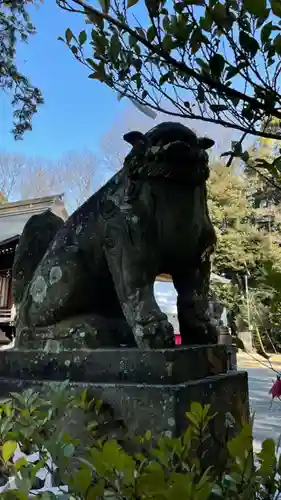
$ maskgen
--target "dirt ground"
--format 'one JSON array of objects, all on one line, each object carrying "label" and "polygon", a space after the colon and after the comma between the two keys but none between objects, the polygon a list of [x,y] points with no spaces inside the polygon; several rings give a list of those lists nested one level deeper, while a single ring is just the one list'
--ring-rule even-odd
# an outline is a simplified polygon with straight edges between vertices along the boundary
[{"label": "dirt ground", "polygon": [[275,354],[271,355],[269,360],[266,359],[258,354],[254,352],[250,353],[246,353],[239,350],[237,354],[237,369],[257,368],[261,368],[263,367],[268,369],[272,368],[277,371],[281,371],[281,354]]}]

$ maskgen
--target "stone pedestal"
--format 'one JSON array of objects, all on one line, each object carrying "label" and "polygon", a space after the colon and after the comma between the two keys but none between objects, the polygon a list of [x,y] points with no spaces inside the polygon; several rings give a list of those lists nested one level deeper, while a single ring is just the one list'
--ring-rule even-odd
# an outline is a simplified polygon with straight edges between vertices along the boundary
[{"label": "stone pedestal", "polygon": [[216,463],[224,464],[225,456],[223,449],[226,434],[233,436],[249,418],[247,373],[229,370],[227,350],[224,346],[216,345],[174,349],[142,351],[137,349],[98,349],[94,351],[64,351],[56,354],[30,350],[14,350],[0,352],[0,397],[6,396],[11,392],[18,392],[29,387],[44,390],[51,382],[69,380],[72,388],[76,390],[82,390],[87,387],[91,395],[108,403],[113,410],[115,419],[123,422],[126,428],[135,433],[142,434],[149,430],[155,435],[162,434],[177,436],[183,432],[187,424],[185,414],[193,401],[211,404],[211,412],[218,412],[212,424],[212,436],[213,444],[210,449]]},{"label": "stone pedestal", "polygon": [[230,328],[228,327],[220,327],[219,330],[218,344],[223,345],[225,345],[227,350],[229,360],[230,368],[231,369],[237,369],[237,349],[233,341]]},{"label": "stone pedestal", "polygon": [[11,341],[6,335],[4,331],[0,329],[0,347],[3,346],[5,346],[11,343]]}]

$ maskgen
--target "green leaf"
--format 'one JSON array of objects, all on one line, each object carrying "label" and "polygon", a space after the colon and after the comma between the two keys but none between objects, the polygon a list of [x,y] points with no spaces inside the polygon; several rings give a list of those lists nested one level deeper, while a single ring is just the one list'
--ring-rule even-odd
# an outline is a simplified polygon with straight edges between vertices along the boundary
[{"label": "green leaf", "polygon": [[192,54],[195,54],[200,48],[202,43],[204,43],[208,44],[208,40],[204,34],[203,34],[201,29],[200,28],[196,28],[193,32],[192,34],[189,42],[191,49]]},{"label": "green leaf", "polygon": [[[75,489],[76,493],[85,493],[89,487],[92,481],[92,471],[89,467],[84,466],[83,467],[72,475],[70,483]],[[91,495],[88,497],[91,498]]]},{"label": "green leaf", "polygon": [[94,24],[100,28],[103,29],[104,25],[104,21],[101,15],[96,14],[96,13],[89,10],[90,9],[85,9],[86,17],[87,15],[86,24]]},{"label": "green leaf", "polygon": [[3,409],[3,410],[7,417],[10,417],[12,414],[13,405],[11,400],[9,400],[6,402],[1,403],[0,408]]},{"label": "green leaf", "polygon": [[110,4],[110,0],[99,0],[99,2],[104,13],[108,13],[109,12]]},{"label": "green leaf", "polygon": [[[54,500],[55,498],[54,494],[51,492],[43,492],[42,495],[40,495],[41,500]],[[63,496],[60,495],[60,499],[64,500]],[[64,498],[66,499],[65,500],[67,499],[65,498],[69,498],[69,496],[68,496]]]},{"label": "green leaf", "polygon": [[211,407],[211,405],[209,404],[205,405],[204,405],[203,409],[202,414],[202,416],[204,420],[207,416]]},{"label": "green leaf", "polygon": [[148,430],[145,434],[145,439],[148,441],[152,440],[151,439],[151,432],[149,431]]},{"label": "green leaf", "polygon": [[263,441],[262,446],[262,450],[257,454],[260,464],[259,475],[260,473],[262,477],[266,477],[268,476],[272,473],[276,466],[275,444],[273,439],[267,439]]},{"label": "green leaf", "polygon": [[270,3],[271,3],[271,7],[272,11],[276,16],[281,18],[281,5],[280,0],[271,0]]},{"label": "green leaf", "polygon": [[164,16],[162,23],[163,27],[163,29],[166,31],[164,32],[168,32],[170,27],[170,21],[169,16]]},{"label": "green leaf", "polygon": [[281,34],[278,34],[275,38],[273,44],[274,42],[274,46],[277,54],[281,55]]},{"label": "green leaf", "polygon": [[6,441],[1,448],[2,456],[4,462],[8,462],[13,455],[17,447],[17,442],[15,441]]},{"label": "green leaf", "polygon": [[186,412],[185,415],[188,420],[196,427],[198,426],[198,421],[197,416],[190,412]]},{"label": "green leaf", "polygon": [[242,48],[253,57],[254,57],[259,49],[259,45],[257,41],[247,33],[244,31],[240,31],[239,36],[239,42]]},{"label": "green leaf", "polygon": [[110,41],[109,54],[111,61],[114,62],[118,59],[121,50],[121,46],[119,38],[117,34],[115,32],[112,36]]},{"label": "green leaf", "polygon": [[89,76],[88,74],[88,78],[93,79],[95,79],[100,80],[100,76],[102,76],[97,72],[93,73],[92,72]]},{"label": "green leaf", "polygon": [[223,28],[228,29],[233,25],[234,19],[228,12],[225,6],[219,2],[216,2],[216,3],[211,13],[212,18],[216,23],[218,26]]},{"label": "green leaf", "polygon": [[213,23],[213,20],[211,14],[206,9],[205,16],[201,16],[199,21],[200,27],[206,31],[210,31]]},{"label": "green leaf", "polygon": [[156,28],[153,25],[149,27],[147,31],[147,38],[149,42],[152,42],[156,36],[157,34]]},{"label": "green leaf", "polygon": [[128,9],[129,8],[135,5],[140,1],[138,0],[128,0],[127,5]]},{"label": "green leaf", "polygon": [[262,16],[263,17],[265,15],[266,11],[266,0],[244,0],[244,6],[245,10],[254,15],[258,17]]},{"label": "green leaf", "polygon": [[239,69],[238,68],[233,66],[230,66],[227,68],[226,79],[231,79],[239,73]]},{"label": "green leaf", "polygon": [[223,56],[219,54],[215,54],[210,60],[210,68],[213,75],[217,77],[220,77],[224,69],[225,64],[225,60]]},{"label": "green leaf", "polygon": [[227,446],[231,457],[237,459],[241,459],[241,466],[243,465],[244,461],[249,454],[248,452],[252,449],[252,424],[245,424],[242,429],[238,436],[228,442]]},{"label": "green leaf", "polygon": [[178,13],[182,13],[185,8],[185,4],[186,5],[184,1],[179,1],[181,2],[176,2],[174,5],[175,11]]},{"label": "green leaf", "polygon": [[264,15],[257,18],[256,29],[261,28],[264,23],[269,16],[271,12],[269,8],[265,9]]},{"label": "green leaf", "polygon": [[171,36],[169,35],[165,35],[162,41],[162,45],[165,51],[170,52],[172,50],[173,46],[173,41]]},{"label": "green leaf", "polygon": [[200,58],[196,58],[196,62],[201,69],[201,72],[207,74],[205,73],[209,74],[210,73],[210,69],[208,64],[204,60]]},{"label": "green leaf", "polygon": [[15,465],[16,471],[18,471],[23,467],[27,465],[28,463],[27,459],[23,456],[21,457],[16,461],[14,465]]},{"label": "green leaf", "polygon": [[68,27],[65,32],[65,38],[67,43],[69,44],[73,37],[73,33],[72,32]]},{"label": "green leaf", "polygon": [[73,455],[75,451],[75,446],[71,443],[67,444],[67,445],[63,447],[63,453],[64,457],[70,458],[69,457],[73,456]]},{"label": "green leaf", "polygon": [[171,81],[173,81],[173,73],[172,71],[168,71],[167,73],[160,76],[159,81],[159,85],[161,86],[165,83],[170,80]]},{"label": "green leaf", "polygon": [[[87,62],[89,62],[87,63],[91,65],[93,69],[97,70],[99,66],[98,65],[96,62],[89,58],[86,59]],[[82,400],[82,404],[85,405],[86,405],[86,399],[85,401],[83,400]]]},{"label": "green leaf", "polygon": [[86,42],[87,38],[87,34],[85,30],[84,30],[80,32],[79,37],[79,44],[82,45]]},{"label": "green leaf", "polygon": [[263,45],[269,40],[273,27],[272,23],[271,21],[264,25],[261,31],[261,41]]},{"label": "green leaf", "polygon": [[10,492],[15,495],[14,498],[18,500],[29,500],[30,497],[27,491],[21,491],[19,488],[21,488],[23,483],[25,486],[25,481],[17,481],[16,487],[17,485],[17,489],[18,488],[15,493],[14,492]]},{"label": "green leaf", "polygon": [[203,408],[201,404],[197,402],[193,402],[192,404],[191,402],[191,406],[190,408],[192,413],[196,415],[200,420],[201,416],[202,418]]}]

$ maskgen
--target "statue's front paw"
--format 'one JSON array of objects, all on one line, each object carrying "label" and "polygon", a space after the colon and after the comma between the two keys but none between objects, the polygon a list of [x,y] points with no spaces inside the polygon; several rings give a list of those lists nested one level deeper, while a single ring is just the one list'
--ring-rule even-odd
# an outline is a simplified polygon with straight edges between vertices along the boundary
[{"label": "statue's front paw", "polygon": [[139,348],[144,349],[158,349],[171,348],[175,347],[175,343],[174,332],[172,325],[166,320],[162,320],[154,323],[153,321],[145,325],[137,324],[134,330],[136,342]]}]

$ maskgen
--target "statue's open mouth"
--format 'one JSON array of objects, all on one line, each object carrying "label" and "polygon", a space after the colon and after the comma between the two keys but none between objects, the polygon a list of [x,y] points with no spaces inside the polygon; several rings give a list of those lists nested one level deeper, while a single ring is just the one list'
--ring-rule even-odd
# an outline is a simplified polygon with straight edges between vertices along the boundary
[{"label": "statue's open mouth", "polygon": [[208,164],[208,155],[204,149],[197,147],[191,147],[191,145],[185,142],[179,141],[175,141],[162,145],[153,146],[147,150],[146,158],[151,162],[173,164],[175,169],[177,169],[177,166],[182,167],[188,168],[188,164],[191,160],[193,162],[195,161],[199,163],[203,166]]},{"label": "statue's open mouth", "polygon": [[166,144],[160,144],[147,147],[136,174],[141,177],[157,177],[192,182],[200,182],[207,179],[209,170],[208,167],[208,155],[204,149],[197,147],[192,147],[184,141],[174,141]]},{"label": "statue's open mouth", "polygon": [[125,141],[132,145],[132,149],[125,159],[124,167],[129,169],[131,177],[140,178],[148,178],[155,177],[165,179],[169,179],[194,185],[199,184],[206,181],[209,175],[209,170],[208,166],[209,160],[208,154],[206,150],[214,145],[214,141],[207,138],[198,137],[192,131],[181,125],[167,122],[152,129],[145,134],[135,131],[124,135]]}]

